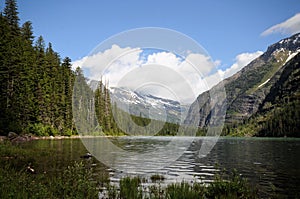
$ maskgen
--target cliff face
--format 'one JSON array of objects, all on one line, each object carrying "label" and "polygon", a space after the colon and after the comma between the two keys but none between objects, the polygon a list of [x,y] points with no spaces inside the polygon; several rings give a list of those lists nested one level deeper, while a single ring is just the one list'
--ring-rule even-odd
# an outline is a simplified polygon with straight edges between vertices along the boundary
[{"label": "cliff face", "polygon": [[[243,68],[243,69],[234,75],[224,80],[209,91],[207,91],[198,96],[197,100],[191,105],[187,116],[185,122],[187,124],[198,122],[200,127],[204,127],[208,125],[213,111],[219,111],[225,107],[225,101],[217,104],[211,104],[210,92],[217,92],[220,86],[224,85],[226,93],[226,114],[225,123],[227,124],[240,123],[257,113],[263,110],[264,105],[268,102],[275,103],[275,99],[282,98],[282,92],[279,92],[280,89],[291,91],[285,95],[291,95],[295,90],[299,89],[299,84],[297,84],[299,77],[299,65],[297,65],[299,58],[298,52],[300,52],[300,34],[297,34],[282,40],[268,47],[267,51],[262,55]],[[289,80],[289,84],[283,79],[287,79],[293,72],[293,78]]]}]

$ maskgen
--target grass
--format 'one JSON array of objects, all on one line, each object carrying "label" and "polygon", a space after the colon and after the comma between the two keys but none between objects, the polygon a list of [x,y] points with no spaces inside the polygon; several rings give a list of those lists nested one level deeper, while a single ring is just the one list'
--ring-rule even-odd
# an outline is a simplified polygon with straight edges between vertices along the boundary
[{"label": "grass", "polygon": [[4,199],[7,198],[20,198],[24,199],[29,198],[96,198],[98,194],[97,185],[91,181],[91,172],[85,169],[82,163],[74,163],[74,165],[68,167],[65,171],[58,175],[54,177],[50,178],[44,174],[38,174],[38,175],[27,172],[25,169],[20,171],[10,167],[11,166],[5,166],[0,168],[0,198]]},{"label": "grass", "polygon": [[[248,94],[252,94],[260,88],[261,87],[257,87],[267,81],[269,79],[273,77],[280,68],[281,67],[282,67],[284,63],[283,61],[284,61],[288,58],[288,54],[284,52],[278,52],[276,56],[276,60],[274,60],[271,66],[271,70],[268,71],[263,77],[259,83],[255,85],[246,92]],[[279,59],[282,58],[282,61]],[[276,61],[279,60],[279,62]]]},{"label": "grass", "polygon": [[147,188],[141,184],[141,179],[137,177],[132,178],[128,177],[121,179],[119,186],[119,192],[117,187],[110,185],[109,192],[110,190],[109,198],[116,199],[122,198],[123,199],[140,199],[144,198],[151,199],[187,199],[210,198],[223,198],[238,199],[242,198],[246,199],[251,198],[258,198],[257,190],[249,185],[247,181],[239,176],[235,170],[229,176],[221,175],[216,175],[214,182],[207,184],[200,183],[196,182],[192,184],[184,181],[180,183],[176,183],[170,184],[162,188],[160,184],[156,184],[152,185]]},{"label": "grass", "polygon": [[13,198],[20,198],[24,199],[29,198],[84,198],[97,198],[98,192],[98,185],[92,181],[92,170],[86,168],[82,162],[76,162],[59,172],[55,175],[38,171],[34,168],[38,161],[37,158],[40,156],[49,154],[35,152],[34,154],[31,150],[26,150],[17,145],[13,145],[8,142],[0,143],[0,199]]},{"label": "grass", "polygon": [[120,198],[129,199],[135,199],[142,198],[142,189],[140,188],[141,180],[139,177],[129,178],[131,177],[127,177],[120,180]]}]

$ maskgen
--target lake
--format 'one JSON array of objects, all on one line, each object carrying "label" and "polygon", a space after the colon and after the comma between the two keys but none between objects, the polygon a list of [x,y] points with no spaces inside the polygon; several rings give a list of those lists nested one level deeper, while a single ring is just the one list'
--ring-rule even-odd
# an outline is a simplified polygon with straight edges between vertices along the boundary
[{"label": "lake", "polygon": [[[45,172],[58,172],[63,168],[71,164],[75,161],[81,161],[81,156],[88,152],[88,147],[94,156],[94,150],[100,150],[96,147],[102,144],[104,139],[108,140],[122,150],[113,152],[110,156],[105,156],[110,162],[108,163],[109,167],[93,158],[92,160],[83,160],[89,165],[94,167],[94,173],[98,176],[108,176],[112,182],[117,184],[120,178],[130,175],[131,176],[138,175],[146,178],[154,174],[161,174],[166,178],[162,183],[162,185],[174,182],[180,182],[183,180],[190,182],[198,181],[199,182],[209,183],[214,177],[214,175],[224,169],[231,171],[235,169],[252,184],[258,188],[261,197],[267,197],[274,192],[281,197],[300,197],[300,139],[282,138],[219,138],[209,154],[205,156],[199,156],[199,150],[201,146],[206,138],[172,137],[120,137],[116,138],[90,138],[80,139],[44,140],[37,140],[23,144],[23,147],[46,152],[45,156],[41,156],[38,170]],[[173,152],[177,155],[169,159],[179,156],[177,160],[168,161],[168,151],[163,147],[170,144],[172,147],[169,152]],[[190,143],[189,147],[183,148],[181,143]],[[130,155],[124,156],[124,151]],[[106,153],[107,148],[102,150]],[[160,148],[164,149],[159,151]]]}]

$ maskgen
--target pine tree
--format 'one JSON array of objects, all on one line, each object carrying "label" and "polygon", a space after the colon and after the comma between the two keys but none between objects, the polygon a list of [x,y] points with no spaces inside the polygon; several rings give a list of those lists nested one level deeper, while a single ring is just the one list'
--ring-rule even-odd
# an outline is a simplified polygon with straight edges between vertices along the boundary
[{"label": "pine tree", "polygon": [[1,13],[0,16],[0,130],[4,132],[0,132],[0,133],[5,134],[5,130],[6,132],[7,130],[9,119],[6,114],[7,110],[8,101],[7,92],[9,79],[8,68],[8,61],[10,54],[9,50],[8,52],[9,47],[10,35],[10,28],[7,20]]},{"label": "pine tree", "polygon": [[32,46],[33,40],[33,33],[31,25],[31,22],[26,22],[23,26],[21,35],[20,39],[21,39],[22,46],[21,51],[22,49],[21,59],[20,84],[22,85],[19,89],[18,93],[20,98],[21,104],[20,103],[21,109],[21,113],[20,124],[23,130],[29,125],[35,122],[36,119],[33,113],[34,113],[34,85],[35,78],[34,74],[35,58],[35,54],[34,50]]},{"label": "pine tree", "polygon": [[49,119],[50,125],[53,129],[54,128],[58,129],[58,124],[56,123],[60,120],[59,116],[59,112],[58,114],[59,108],[58,103],[60,102],[59,95],[60,94],[58,88],[59,87],[58,78],[59,73],[60,61],[59,56],[54,51],[52,48],[52,44],[50,43],[49,43],[47,49],[46,47],[45,56],[45,65],[44,70],[46,70],[48,74],[46,75],[48,80],[48,82],[46,82],[47,86],[47,90],[46,92],[49,100],[48,101],[48,107],[47,111]]},{"label": "pine tree", "polygon": [[19,20],[17,6],[16,0],[6,0],[5,4],[6,4],[5,8],[4,9],[4,15],[8,21],[8,23],[10,26],[13,33],[14,34],[18,35],[19,29]]},{"label": "pine tree", "polygon": [[35,122],[41,123],[45,123],[46,119],[46,107],[45,100],[44,89],[43,85],[45,81],[43,78],[44,78],[45,51],[45,44],[44,40],[42,36],[39,36],[34,47],[35,48],[36,58],[36,65],[34,73],[35,73],[35,81],[34,85],[35,95],[35,114],[37,117],[37,121]]},{"label": "pine tree", "polygon": [[65,128],[68,129],[72,129],[73,124],[72,123],[72,94],[74,78],[72,75],[71,70],[71,60],[69,57],[65,57],[63,61],[62,66],[64,82],[63,81],[64,93],[65,96],[64,101],[64,120],[66,121]]},{"label": "pine tree", "polygon": [[33,44],[33,40],[34,38],[32,28],[32,23],[29,21],[25,22],[22,26],[21,31],[22,36],[26,42],[27,41],[31,46]]}]

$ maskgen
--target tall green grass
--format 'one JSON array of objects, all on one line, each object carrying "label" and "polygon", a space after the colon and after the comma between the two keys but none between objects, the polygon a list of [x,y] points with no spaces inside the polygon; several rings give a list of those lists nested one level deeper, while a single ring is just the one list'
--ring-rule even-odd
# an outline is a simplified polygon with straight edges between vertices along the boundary
[{"label": "tall green grass", "polygon": [[180,183],[174,183],[162,188],[160,184],[151,185],[147,188],[143,187],[141,183],[141,180],[137,177],[132,178],[128,177],[121,179],[119,186],[119,193],[117,187],[110,186],[110,190],[114,190],[113,194],[109,194],[109,198],[116,199],[142,199],[146,198],[151,199],[188,199],[211,198],[218,198],[222,199],[224,198],[237,199],[244,198],[242,199],[258,198],[257,189],[250,186],[247,181],[241,177],[234,170],[231,174],[226,177],[222,175],[217,175],[212,183],[209,184],[199,183],[196,182],[191,184],[184,181]]},{"label": "tall green grass", "polygon": [[98,192],[98,187],[96,183],[92,181],[92,170],[86,168],[82,162],[75,162],[70,166],[55,174],[55,175],[42,172],[36,171],[34,166],[38,164],[38,158],[42,155],[50,155],[23,149],[21,146],[11,144],[8,142],[0,143],[0,199],[13,198],[19,199],[34,198],[97,198]]}]

